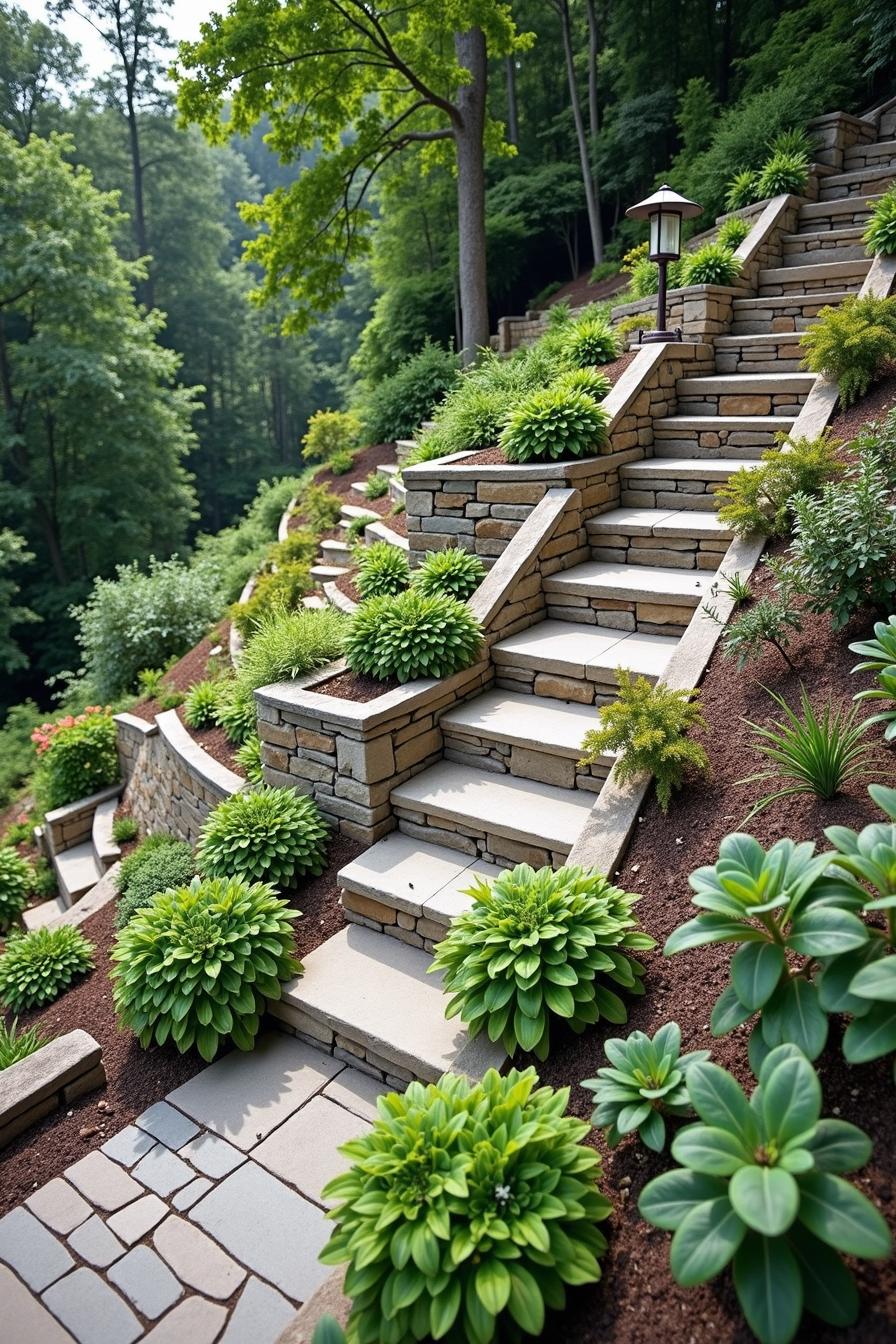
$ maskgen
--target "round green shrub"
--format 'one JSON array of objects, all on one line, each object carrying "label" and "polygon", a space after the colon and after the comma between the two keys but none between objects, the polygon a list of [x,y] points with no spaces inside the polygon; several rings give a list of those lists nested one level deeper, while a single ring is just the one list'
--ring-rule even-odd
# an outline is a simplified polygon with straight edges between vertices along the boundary
[{"label": "round green shrub", "polygon": [[32,887],[33,872],[30,865],[14,848],[3,844],[0,848],[0,931],[4,931],[15,923],[25,906]]},{"label": "round green shrub", "polygon": [[480,654],[482,635],[479,624],[465,605],[450,597],[426,596],[412,589],[393,597],[374,598],[363,603],[352,619],[345,647],[346,660],[353,671],[382,680],[394,678],[403,683],[418,677],[443,678],[472,665]]},{"label": "round green shrub", "polygon": [[378,471],[373,471],[367,477],[363,489],[364,495],[371,500],[383,497],[389,492],[389,476],[385,473]]},{"label": "round green shrub", "polygon": [[306,875],[318,875],[324,870],[329,831],[314,800],[289,788],[262,787],[256,791],[241,791],[218,805],[204,822],[196,852],[197,867],[207,877],[241,877],[269,882],[278,887],[287,887]]},{"label": "round green shrub", "polygon": [[562,373],[554,380],[551,386],[557,389],[584,394],[599,402],[609,393],[612,385],[609,378],[597,368],[579,368]]},{"label": "round green shrub", "polygon": [[334,454],[328,461],[327,466],[334,476],[339,476],[347,474],[353,468],[355,460],[355,453],[350,450],[345,450]]},{"label": "round green shrub", "polygon": [[355,582],[361,597],[365,599],[372,597],[397,594],[407,588],[410,577],[407,555],[404,550],[385,541],[380,541],[362,549],[358,556],[358,571]]},{"label": "round green shrub", "polygon": [[46,812],[88,796],[116,782],[119,777],[116,725],[110,713],[92,712],[81,716],[54,733],[49,746],[40,756],[35,782],[36,795],[42,810]]},{"label": "round green shrub", "polygon": [[453,996],[445,1007],[448,1018],[459,1014],[473,1038],[485,1030],[492,1041],[500,1040],[511,1057],[518,1046],[544,1060],[549,1052],[551,1019],[564,1019],[576,1033],[603,1017],[616,1024],[627,1019],[625,1004],[608,985],[619,985],[629,993],[641,994],[644,969],[632,956],[633,951],[654,947],[654,940],[638,930],[630,912],[640,897],[613,887],[603,875],[572,866],[535,870],[524,864],[503,872],[492,882],[479,879],[467,893],[474,899],[473,907],[453,920],[448,935],[436,948],[432,969],[444,972],[444,989]]},{"label": "round green shrub", "polygon": [[314,413],[308,421],[308,429],[302,440],[302,457],[307,462],[326,461],[341,453],[350,452],[359,446],[362,432],[361,422],[354,414],[347,412],[321,410]]},{"label": "round green shrub", "polygon": [[60,996],[77,977],[84,975],[93,968],[93,946],[79,930],[68,924],[51,928],[39,928],[27,932],[11,934],[0,960],[0,1001],[14,1014],[50,1003]]},{"label": "round green shrub", "polygon": [[871,216],[866,226],[863,238],[868,254],[896,255],[896,184],[893,184],[881,197],[872,208]]},{"label": "round green shrub", "polygon": [[252,634],[266,615],[296,609],[302,605],[302,599],[313,590],[308,563],[290,563],[281,565],[274,571],[260,575],[250,597],[244,602],[233,604],[230,610],[231,620],[245,640]]},{"label": "round green shrub", "polygon": [[270,550],[267,562],[269,566],[280,567],[293,564],[309,566],[316,560],[319,547],[318,537],[311,529],[300,528],[289,532],[284,540],[276,543]]},{"label": "round green shrub", "polygon": [[[196,871],[191,847],[185,842],[166,836],[148,838],[122,865],[130,864],[119,887],[120,895],[116,908],[115,923],[118,929],[124,928],[136,912],[149,904],[158,893],[189,883]],[[150,839],[162,843],[149,844]]]},{"label": "round green shrub", "polygon": [[212,726],[216,721],[215,716],[218,703],[219,693],[224,683],[219,680],[204,679],[194,684],[188,691],[184,702],[183,717],[187,726],[197,730]]},{"label": "round green shrub", "polygon": [[734,252],[748,236],[752,227],[749,221],[734,215],[724,221],[719,229],[715,240],[717,244]]},{"label": "round green shrub", "polygon": [[393,1093],[379,1102],[379,1116],[365,1134],[341,1149],[353,1165],[324,1188],[337,1227],[319,1259],[326,1265],[347,1265],[344,1289],[352,1301],[348,1337],[366,1344],[404,1344],[433,1338],[481,1343],[543,1333],[546,1308],[563,1309],[567,1285],[597,1281],[606,1241],[598,1225],[612,1210],[599,1191],[600,1156],[584,1143],[589,1126],[566,1113],[570,1090],[541,1087],[532,1068],[502,1076],[490,1069],[480,1083],[447,1073],[435,1084],[411,1083],[403,1095]]},{"label": "round green shrub", "polygon": [[734,211],[742,209],[763,198],[758,193],[758,174],[752,170],[744,170],[737,173],[730,181],[725,198],[725,210]]},{"label": "round green shrub", "polygon": [[581,393],[552,388],[546,388],[528,395],[509,416],[499,443],[508,461],[518,463],[584,457],[597,453],[606,442],[607,413],[591,398]]},{"label": "round green shrub", "polygon": [[486,569],[478,556],[459,547],[450,547],[443,550],[429,552],[422,564],[413,575],[413,588],[423,596],[448,596],[462,602],[467,600],[485,577]]},{"label": "round green shrub", "polygon": [[779,152],[773,154],[764,165],[758,177],[756,185],[757,199],[764,200],[781,194],[801,194],[805,188],[808,175],[809,164],[807,156],[803,153]]},{"label": "round green shrub", "polygon": [[580,369],[612,362],[619,354],[618,340],[609,322],[600,318],[580,318],[570,324],[565,333],[562,345],[562,352],[572,365]]},{"label": "round green shrub", "polygon": [[242,1050],[252,1049],[267,999],[280,999],[282,983],[302,970],[294,955],[291,921],[299,915],[266,884],[234,878],[194,879],[189,885],[159,894],[149,905],[138,911],[118,936],[112,954],[114,1004],[122,1022],[134,1031],[144,1048],[154,1040],[161,1045],[170,1038],[182,1053],[195,1044],[203,1059],[212,1060],[222,1040],[229,1038]]},{"label": "round green shrub", "polygon": [[687,285],[709,284],[724,286],[732,286],[741,272],[741,264],[730,250],[719,243],[708,243],[684,258],[683,283]]}]

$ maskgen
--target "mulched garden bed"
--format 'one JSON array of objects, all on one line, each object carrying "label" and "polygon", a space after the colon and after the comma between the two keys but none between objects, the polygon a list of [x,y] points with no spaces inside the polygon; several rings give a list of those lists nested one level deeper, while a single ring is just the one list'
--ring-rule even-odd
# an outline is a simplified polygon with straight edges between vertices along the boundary
[{"label": "mulched garden bed", "polygon": [[402,684],[394,677],[382,680],[345,670],[309,688],[318,694],[330,695],[340,699],[364,703],[374,700],[379,696],[397,688]]},{"label": "mulched garden bed", "polygon": [[[203,679],[208,674],[210,662],[218,668],[229,664],[228,649],[230,621],[225,619],[218,624],[211,635],[205,637],[172,666],[164,675],[163,682],[170,690],[186,693],[193,684]],[[156,714],[163,711],[163,706],[155,699],[140,702],[128,711],[150,723],[154,722]],[[212,649],[221,650],[213,655]]]},{"label": "mulched garden bed", "polygon": [[394,463],[396,459],[395,443],[370,445],[360,452],[355,458],[352,469],[346,473],[336,475],[328,468],[321,470],[315,477],[315,484],[325,486],[335,493],[354,502],[357,497],[351,486],[353,482],[365,480],[369,474],[382,466]]},{"label": "mulched garden bed", "polygon": [[[105,1142],[149,1106],[207,1066],[195,1050],[182,1055],[171,1045],[143,1050],[131,1033],[118,1027],[112,1001],[109,954],[114,938],[114,902],[110,902],[82,925],[82,932],[96,945],[96,969],[54,1003],[41,1010],[19,1016],[21,1025],[39,1024],[47,1033],[58,1035],[81,1026],[101,1044],[108,1084],[52,1115],[0,1151],[0,1216],[21,1202],[38,1186],[60,1174],[68,1165]],[[296,955],[303,958],[340,929],[344,922],[335,874],[364,850],[365,846],[336,833],[330,845],[326,871],[287,895],[303,915],[295,924]]]},{"label": "mulched garden bed", "polygon": [[356,586],[355,581],[357,574],[357,568],[354,568],[337,577],[335,581],[336,585],[340,592],[354,602],[359,603],[363,600]]},{"label": "mulched garden bed", "polygon": [[627,274],[621,272],[596,283],[590,282],[590,272],[586,271],[575,279],[567,282],[551,294],[544,303],[537,305],[537,310],[547,309],[561,302],[566,303],[575,308],[594,302],[603,302],[627,288],[630,278]]},{"label": "mulched garden bed", "polygon": [[179,706],[176,711],[180,721],[193,740],[210,756],[242,779],[246,778],[245,770],[237,758],[236,752],[240,749],[230,742],[224,729],[216,725],[200,729],[190,727],[185,723],[183,706]]}]

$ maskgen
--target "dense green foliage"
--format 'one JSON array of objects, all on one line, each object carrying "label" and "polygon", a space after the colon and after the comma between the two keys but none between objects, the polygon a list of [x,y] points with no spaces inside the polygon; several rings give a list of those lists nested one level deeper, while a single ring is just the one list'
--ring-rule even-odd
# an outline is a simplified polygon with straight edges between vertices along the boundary
[{"label": "dense green foliage", "polygon": [[610,1205],[596,1190],[600,1156],[583,1142],[589,1126],[566,1113],[569,1089],[540,1088],[533,1068],[501,1076],[491,1069],[479,1083],[448,1073],[436,1084],[411,1083],[403,1095],[392,1093],[378,1101],[378,1117],[365,1135],[342,1146],[351,1169],[328,1183],[324,1190],[336,1228],[320,1259],[327,1265],[346,1265],[345,1292],[352,1300],[348,1337],[359,1344],[397,1344],[434,1338],[483,1344],[519,1333],[542,1334],[547,1308],[563,1309],[567,1286],[597,1281],[606,1240],[597,1225],[610,1214]]},{"label": "dense green foliage", "polygon": [[17,921],[27,902],[28,896],[32,888],[33,873],[30,864],[10,845],[0,843],[0,933],[4,933],[9,927]]},{"label": "dense green foliage", "polygon": [[449,547],[439,551],[430,551],[413,576],[413,588],[425,596],[447,596],[465,602],[477,588],[485,576],[486,571],[482,561],[475,553],[467,551],[461,547]]},{"label": "dense green foliage", "polygon": [[627,1133],[636,1132],[647,1147],[658,1152],[664,1149],[666,1137],[665,1116],[683,1117],[693,1114],[687,1087],[687,1073],[693,1065],[709,1058],[709,1051],[697,1050],[681,1055],[681,1032],[677,1023],[671,1022],[660,1028],[652,1038],[637,1030],[625,1038],[609,1038],[604,1043],[604,1053],[611,1064],[598,1070],[596,1078],[582,1081],[582,1086],[592,1091],[596,1106],[591,1123],[605,1130],[608,1144],[615,1147]]},{"label": "dense green foliage", "polygon": [[267,882],[278,888],[294,886],[299,878],[321,874],[325,865],[329,830],[313,798],[288,788],[262,787],[255,791],[241,791],[221,803],[210,813],[203,826],[196,852],[197,867],[207,877],[236,877]]},{"label": "dense green foliage", "polygon": [[93,968],[93,946],[79,930],[70,925],[63,924],[52,928],[40,928],[25,932],[18,931],[10,934],[0,959],[0,1002],[14,1014],[53,1002],[78,978]]},{"label": "dense green foliage", "polygon": [[236,683],[239,694],[251,700],[253,691],[267,684],[295,679],[332,661],[341,653],[347,626],[346,618],[333,607],[318,610],[300,609],[294,612],[269,616],[263,620],[242,651]]},{"label": "dense green foliage", "polygon": [[183,718],[188,727],[202,729],[213,725],[222,682],[215,679],[204,679],[191,686],[184,701]]},{"label": "dense green foliage", "polygon": [[450,597],[424,595],[412,589],[396,595],[373,598],[364,602],[352,618],[345,642],[345,655],[349,666],[353,671],[385,681],[393,677],[403,683],[418,677],[447,677],[473,664],[481,652],[482,634],[479,624],[465,605]]},{"label": "dense green foliage", "polygon": [[379,381],[364,398],[362,412],[367,438],[375,444],[413,436],[423,421],[431,416],[434,409],[443,399],[455,381],[458,361],[449,350],[427,341],[419,352],[409,356],[399,369]]},{"label": "dense green foliage", "polygon": [[896,251],[896,187],[891,185],[878,201],[874,203],[863,237],[868,252],[872,254],[893,255]]},{"label": "dense green foliage", "polygon": [[606,441],[607,412],[590,397],[580,392],[548,387],[529,394],[508,415],[498,443],[508,461],[515,463],[550,461],[596,455]]},{"label": "dense green foliage", "polygon": [[282,983],[302,970],[294,956],[291,921],[299,915],[266,884],[231,877],[201,881],[198,877],[188,885],[162,894],[136,913],[118,936],[112,954],[114,1003],[122,1023],[133,1030],[144,1047],[171,1039],[182,1053],[195,1045],[203,1059],[212,1060],[223,1040],[230,1039],[240,1050],[252,1049],[266,1001],[280,998]]},{"label": "dense green foliage", "polygon": [[854,667],[852,672],[867,671],[876,671],[878,685],[859,692],[855,698],[859,701],[882,700],[889,702],[890,707],[871,717],[867,723],[886,723],[885,740],[892,741],[896,736],[896,617],[890,616],[887,622],[877,622],[874,627],[874,639],[849,644],[850,650],[865,659]]},{"label": "dense green foliage", "polygon": [[190,844],[162,834],[153,834],[122,861],[117,878],[119,897],[116,907],[115,924],[118,929],[124,928],[137,911],[150,903],[158,892],[189,884],[195,873],[195,865]]},{"label": "dense green foliage", "polygon": [[732,250],[721,242],[703,244],[705,245],[684,257],[680,285],[703,285],[732,286],[740,273],[741,265],[734,255]]},{"label": "dense green foliage", "polygon": [[814,439],[779,437],[779,447],[762,452],[760,467],[740,468],[716,493],[724,502],[719,512],[719,519],[741,536],[757,533],[768,536],[784,535],[790,528],[792,520],[792,500],[799,494],[816,494],[825,483],[840,476],[846,469],[838,451],[842,445],[826,431]]},{"label": "dense green foliage", "polygon": [[36,1051],[49,1041],[50,1037],[36,1027],[18,1028],[16,1018],[8,1024],[5,1018],[0,1018],[0,1071],[18,1062]]},{"label": "dense green foliage", "polygon": [[92,794],[117,782],[119,775],[116,726],[111,714],[97,709],[69,721],[61,719],[53,732],[47,747],[41,751],[35,783],[35,796],[42,810],[46,812]]},{"label": "dense green foliage", "polygon": [[359,554],[355,584],[362,598],[396,594],[407,588],[410,578],[408,559],[404,550],[384,540],[364,548]]},{"label": "dense green foliage", "polygon": [[306,461],[317,462],[331,461],[338,455],[355,450],[360,446],[362,426],[357,416],[345,412],[322,410],[311,416],[308,423],[308,429],[302,440],[302,456]]},{"label": "dense green foliage", "polygon": [[896,359],[896,298],[860,297],[851,293],[838,306],[824,306],[809,329],[802,334],[799,342],[806,352],[804,363],[807,368],[838,384],[841,401],[845,407],[862,397],[887,363]]}]

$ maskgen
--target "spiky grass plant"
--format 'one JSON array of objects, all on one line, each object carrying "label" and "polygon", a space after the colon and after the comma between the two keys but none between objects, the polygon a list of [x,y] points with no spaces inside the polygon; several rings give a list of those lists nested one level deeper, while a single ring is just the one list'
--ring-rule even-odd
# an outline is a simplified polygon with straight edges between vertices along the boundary
[{"label": "spiky grass plant", "polygon": [[571,322],[565,330],[561,346],[562,354],[574,367],[583,368],[609,363],[616,359],[619,353],[618,339],[609,322],[604,317],[580,317]]},{"label": "spiky grass plant", "polygon": [[808,157],[805,153],[781,150],[773,153],[762,167],[756,182],[756,199],[763,200],[785,194],[793,194],[800,195],[805,190],[809,167]]},{"label": "spiky grass plant", "polygon": [[725,199],[725,209],[730,212],[742,209],[762,198],[758,195],[758,174],[752,170],[744,170],[737,173],[729,183]]},{"label": "spiky grass plant", "polygon": [[138,824],[132,816],[124,815],[113,819],[112,830],[112,838],[116,844],[124,844],[136,839],[139,832]]},{"label": "spiky grass plant", "polygon": [[372,500],[383,497],[388,493],[389,487],[389,478],[387,474],[377,471],[370,473],[366,479],[364,487],[364,493],[367,498]]},{"label": "spiky grass plant", "polygon": [[0,932],[4,931],[17,921],[27,902],[33,884],[33,870],[27,860],[20,856],[15,848],[8,845],[0,845]]},{"label": "spiky grass plant", "polygon": [[691,253],[682,258],[683,264],[681,283],[686,286],[702,284],[724,286],[734,285],[741,271],[741,262],[735,257],[733,252],[720,243],[708,243]]},{"label": "spiky grass plant", "polygon": [[592,1116],[592,1124],[604,1129],[609,1146],[615,1147],[627,1133],[636,1132],[647,1147],[657,1152],[663,1151],[666,1139],[666,1116],[683,1117],[693,1114],[687,1087],[687,1074],[694,1064],[709,1059],[709,1050],[697,1050],[681,1055],[681,1031],[677,1023],[671,1022],[661,1027],[652,1038],[639,1031],[632,1032],[627,1038],[610,1038],[604,1042],[604,1051],[610,1066],[599,1069],[596,1078],[584,1080],[581,1085],[592,1091],[596,1107]]},{"label": "spiky grass plant", "polygon": [[403,683],[418,677],[444,678],[472,665],[480,654],[483,634],[479,623],[465,605],[449,597],[424,595],[412,589],[396,596],[373,598],[363,603],[353,617],[345,646],[346,661],[353,671],[382,680],[394,678]]},{"label": "spiky grass plant", "polygon": [[561,374],[550,385],[556,389],[580,393],[588,396],[598,402],[602,401],[611,389],[612,385],[608,376],[596,367],[575,368]]},{"label": "spiky grass plant", "polygon": [[196,852],[197,867],[207,877],[240,877],[268,882],[277,887],[288,887],[301,877],[320,874],[325,866],[329,829],[312,797],[299,794],[290,788],[263,787],[253,791],[241,791],[220,803],[209,815],[202,828]]},{"label": "spiky grass plant", "polygon": [[715,241],[733,253],[748,236],[752,227],[749,221],[734,215],[724,221],[718,231]]},{"label": "spiky grass plant", "polygon": [[319,669],[339,656],[347,626],[346,617],[334,607],[328,606],[321,609],[302,609],[287,613],[276,613],[263,619],[243,650],[240,659],[237,680],[238,689],[251,700],[256,689],[271,683],[294,680],[308,672]]},{"label": "spiky grass plant", "polygon": [[0,1001],[14,1014],[53,1002],[78,978],[92,969],[94,947],[79,930],[70,925],[59,925],[52,928],[40,928],[10,935],[0,961]]},{"label": "spiky grass plant", "polygon": [[358,552],[358,570],[355,582],[361,597],[365,599],[380,596],[397,594],[408,587],[410,576],[407,554],[404,550],[386,541],[380,541]]},{"label": "spiky grass plant", "polygon": [[235,753],[237,762],[242,768],[249,783],[258,786],[264,783],[261,742],[258,733],[253,733]]},{"label": "spiky grass plant", "polygon": [[228,741],[236,746],[242,745],[256,729],[257,714],[254,696],[246,687],[232,678],[221,680],[215,703],[213,718],[214,723],[223,729]]},{"label": "spiky grass plant", "polygon": [[184,702],[183,717],[187,726],[197,730],[211,727],[214,723],[220,693],[225,683],[221,680],[205,679],[195,683],[189,688]]},{"label": "spiky grass plant", "polygon": [[578,392],[554,388],[545,388],[526,396],[509,415],[500,438],[500,445],[508,461],[518,463],[546,461],[587,456],[598,453],[606,442],[608,417],[606,411],[590,397]]},{"label": "spiky grass plant", "polygon": [[628,1019],[624,1002],[609,986],[613,984],[632,994],[643,994],[642,967],[632,953],[654,947],[654,940],[639,930],[630,912],[640,897],[614,888],[603,875],[573,866],[535,870],[524,864],[502,872],[491,882],[481,879],[465,892],[473,898],[473,907],[453,920],[447,937],[437,945],[431,971],[443,973],[445,990],[452,995],[446,1007],[446,1017],[461,1016],[473,1038],[485,1030],[491,1041],[501,1041],[510,1056],[519,1047],[544,1061],[549,1053],[551,1021],[560,1018],[578,1033],[602,1017],[617,1024]]},{"label": "spiky grass plant", "polygon": [[447,596],[465,602],[477,588],[485,576],[485,567],[477,555],[460,547],[449,547],[443,550],[429,552],[421,565],[414,573],[412,582],[414,590],[425,596]]},{"label": "spiky grass plant", "polygon": [[232,877],[200,881],[159,894],[149,905],[138,911],[118,936],[112,953],[114,1005],[123,1023],[134,1031],[144,1048],[154,1040],[160,1045],[171,1039],[182,1053],[195,1045],[204,1060],[213,1059],[222,1041],[229,1038],[242,1050],[252,1049],[267,999],[280,999],[282,983],[299,973],[301,966],[293,955],[292,921],[299,915],[266,884]]},{"label": "spiky grass plant", "polygon": [[4,1018],[0,1017],[0,1072],[32,1054],[48,1042],[51,1038],[36,1027],[32,1027],[19,1029],[16,1018],[9,1025]]}]

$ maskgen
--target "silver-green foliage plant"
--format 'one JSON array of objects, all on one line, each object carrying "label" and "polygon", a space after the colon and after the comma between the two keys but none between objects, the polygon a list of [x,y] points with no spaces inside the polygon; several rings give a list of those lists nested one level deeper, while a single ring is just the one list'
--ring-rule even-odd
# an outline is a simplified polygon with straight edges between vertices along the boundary
[{"label": "silver-green foliage plant", "polygon": [[606,411],[588,395],[551,387],[529,394],[509,414],[500,438],[500,445],[508,461],[520,463],[582,457],[597,453],[606,442],[608,417]]},{"label": "silver-green foliage plant", "polygon": [[681,1130],[672,1142],[672,1155],[681,1165],[646,1184],[638,1201],[641,1215],[656,1226],[673,1232],[669,1263],[676,1282],[686,1287],[706,1283],[732,1264],[735,1291],[748,1325],[761,1344],[790,1344],[805,1309],[832,1326],[845,1327],[857,1320],[859,1304],[854,1278],[840,1256],[877,1259],[889,1255],[892,1239],[882,1216],[872,1203],[841,1175],[864,1166],[871,1154],[871,1142],[861,1129],[843,1120],[821,1118],[822,1091],[813,1067],[795,1045],[783,1044],[772,1051],[758,1070],[758,1084],[749,1100],[732,1075],[708,1061],[695,1064],[688,1073],[688,1092],[700,1121]]},{"label": "silver-green foliage plant", "polygon": [[0,1000],[13,1014],[54,1002],[79,977],[93,968],[93,946],[79,930],[70,925],[60,925],[52,928],[42,928],[11,934],[0,960]]},{"label": "silver-green foliage plant", "polygon": [[481,583],[486,573],[484,565],[477,555],[460,547],[449,547],[443,550],[429,552],[421,565],[414,573],[412,583],[416,591],[426,596],[448,596],[460,601],[466,601]]},{"label": "silver-green foliage plant", "polygon": [[203,1059],[212,1060],[223,1040],[230,1039],[242,1050],[252,1049],[267,999],[280,999],[282,984],[302,970],[294,956],[292,922],[298,915],[269,885],[230,876],[203,881],[196,877],[189,885],[159,894],[151,904],[138,911],[118,936],[112,953],[114,1005],[123,1023],[134,1031],[144,1048],[154,1040],[159,1046],[171,1039],[182,1053],[195,1045]]},{"label": "silver-green foliage plant", "polygon": [[578,1033],[601,1018],[618,1024],[627,1021],[627,1008],[610,984],[636,995],[643,993],[643,967],[632,954],[654,947],[654,940],[638,929],[631,910],[640,897],[613,887],[603,875],[573,866],[535,870],[524,864],[500,873],[492,883],[481,879],[465,893],[473,897],[473,907],[453,920],[447,937],[436,946],[432,970],[443,972],[443,988],[451,995],[445,1016],[460,1016],[473,1038],[485,1031],[491,1041],[501,1041],[510,1056],[518,1046],[544,1060],[549,1056],[551,1021],[562,1020]]},{"label": "silver-green foliage plant", "polygon": [[207,877],[237,877],[268,882],[277,887],[288,887],[304,876],[320,874],[324,870],[329,829],[313,798],[288,788],[262,787],[253,791],[241,791],[221,803],[210,813],[203,826],[196,852],[197,867]]},{"label": "silver-green foliage plant", "polygon": [[872,208],[871,215],[864,232],[863,240],[869,254],[896,255],[896,184],[889,187]]},{"label": "silver-green foliage plant", "polygon": [[663,1151],[666,1140],[665,1116],[684,1117],[693,1115],[687,1085],[687,1075],[692,1066],[709,1058],[709,1051],[697,1050],[681,1055],[681,1031],[677,1023],[671,1022],[660,1028],[652,1038],[639,1031],[632,1032],[627,1038],[609,1038],[603,1045],[610,1066],[599,1069],[595,1078],[584,1080],[582,1086],[592,1091],[596,1107],[592,1115],[592,1124],[605,1130],[608,1144],[614,1148],[626,1134],[636,1132],[646,1146],[657,1152]]},{"label": "silver-green foliage plant", "polygon": [[17,921],[26,904],[33,883],[33,871],[30,864],[11,845],[0,845],[0,932],[4,931]]},{"label": "silver-green foliage plant", "polygon": [[407,555],[404,550],[386,541],[380,541],[358,552],[358,567],[355,583],[363,599],[385,595],[393,595],[407,588],[410,578]]},{"label": "silver-green foliage plant", "polygon": [[190,882],[196,871],[190,844],[170,836],[153,835],[124,860],[119,869],[119,899],[116,906],[115,923],[117,928],[123,928],[138,910],[149,904],[158,892],[171,889]]},{"label": "silver-green foliage plant", "polygon": [[896,616],[891,615],[886,622],[877,622],[874,626],[874,639],[849,644],[850,651],[860,655],[864,660],[852,669],[853,673],[861,671],[873,671],[877,673],[878,686],[861,691],[855,697],[857,701],[884,700],[891,706],[868,719],[869,724],[886,723],[885,741],[896,740]]},{"label": "silver-green foliage plant", "polygon": [[373,598],[363,602],[353,617],[345,645],[346,661],[353,671],[382,681],[394,678],[403,683],[418,677],[447,677],[472,665],[480,654],[482,641],[481,627],[466,605],[450,597],[425,595],[412,589],[395,596]]},{"label": "silver-green foliage plant", "polygon": [[547,1309],[563,1310],[567,1287],[598,1281],[606,1240],[598,1225],[612,1210],[598,1190],[600,1156],[584,1143],[588,1124],[566,1114],[570,1090],[540,1087],[532,1068],[503,1076],[490,1069],[480,1083],[446,1073],[437,1084],[411,1083],[403,1095],[393,1093],[378,1100],[378,1117],[366,1134],[340,1149],[353,1165],[324,1188],[336,1229],[320,1257],[324,1265],[347,1265],[343,1290],[353,1301],[346,1335],[351,1344],[399,1344],[434,1339],[456,1344],[481,1344],[543,1333]]}]

